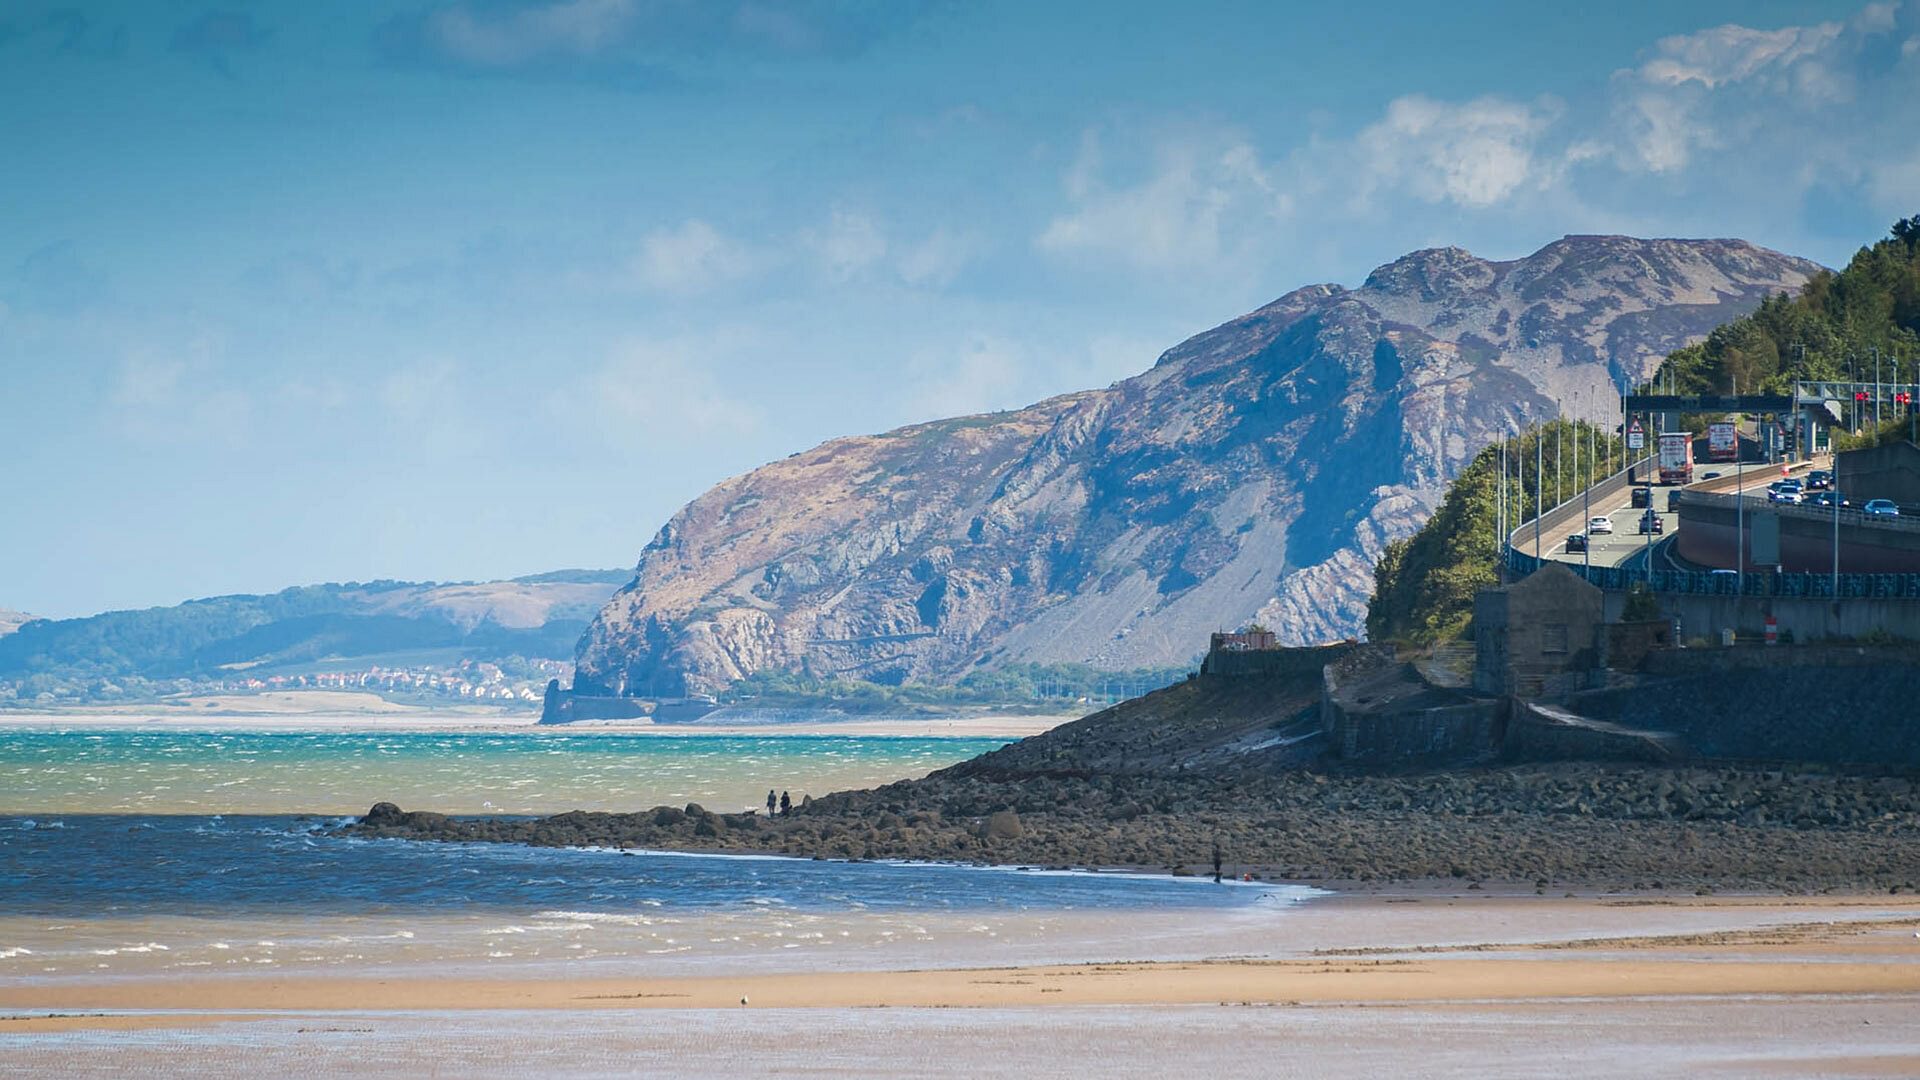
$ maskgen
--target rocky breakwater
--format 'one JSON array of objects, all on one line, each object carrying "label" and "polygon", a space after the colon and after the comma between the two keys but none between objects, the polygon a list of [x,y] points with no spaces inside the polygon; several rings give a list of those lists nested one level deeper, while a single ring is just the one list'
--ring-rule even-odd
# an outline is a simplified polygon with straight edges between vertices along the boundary
[{"label": "rocky breakwater", "polygon": [[1225,679],[1202,676],[917,780],[812,799],[782,817],[717,813],[692,804],[624,814],[575,812],[536,820],[449,818],[382,805],[345,831],[368,837],[768,853],[843,859],[899,858],[1054,866],[1139,867],[1183,873],[1204,872],[1218,843],[1230,872],[1323,883],[1496,882],[1542,889],[1569,887],[1906,891],[1920,888],[1920,778],[1805,768],[1675,767],[1565,763],[1394,773],[1337,770],[1314,753],[1318,678]]},{"label": "rocky breakwater", "polygon": [[1663,355],[1806,279],[1815,265],[1736,241],[1564,238],[1523,259],[1495,263],[1452,248],[1416,252],[1378,269],[1358,288],[1312,284],[1166,351],[1149,370],[1104,389],[1058,397],[1012,412],[948,420],[829,442],[718,485],[676,514],[642,551],[633,581],[603,608],[577,649],[579,695],[667,697],[714,691],[763,668],[889,682],[954,679],[987,664],[1063,661],[1116,669],[1184,663],[1213,630],[1258,618],[1296,645],[1358,636],[1380,551],[1424,522],[1447,484],[1477,449],[1517,425],[1569,411],[1610,409],[1614,385],[1644,378]]}]

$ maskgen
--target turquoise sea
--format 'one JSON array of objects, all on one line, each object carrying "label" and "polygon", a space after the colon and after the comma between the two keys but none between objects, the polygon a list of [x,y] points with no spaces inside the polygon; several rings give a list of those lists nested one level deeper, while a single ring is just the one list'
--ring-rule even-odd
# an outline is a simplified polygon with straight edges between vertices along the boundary
[{"label": "turquoise sea", "polygon": [[762,805],[769,787],[801,796],[913,777],[1002,745],[1006,739],[831,735],[696,735],[604,732],[194,731],[45,726],[0,728],[0,981],[152,974],[466,966],[634,971],[1006,962],[1075,958],[1097,941],[1123,955],[1206,953],[1208,935],[1266,919],[1312,890],[1121,874],[359,840],[333,836],[330,828],[379,800],[456,813],[531,814],[697,802],[722,811]]},{"label": "turquoise sea", "polygon": [[693,802],[723,812],[763,806],[767,790],[790,791],[794,799],[918,776],[998,747],[1007,739],[768,734],[764,736],[548,731],[501,732],[273,731],[72,728],[0,728],[0,814],[97,813],[190,814],[364,813],[376,800],[451,813],[547,814],[574,810],[628,810]]}]

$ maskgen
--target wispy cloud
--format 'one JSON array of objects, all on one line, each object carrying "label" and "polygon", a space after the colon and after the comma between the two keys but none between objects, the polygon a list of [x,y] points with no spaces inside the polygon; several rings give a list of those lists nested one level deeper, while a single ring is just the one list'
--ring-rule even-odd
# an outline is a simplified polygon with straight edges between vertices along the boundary
[{"label": "wispy cloud", "polygon": [[628,448],[677,439],[725,439],[751,434],[761,427],[763,415],[757,406],[728,392],[715,376],[746,347],[747,337],[735,331],[720,330],[704,335],[629,340],[616,347],[606,359],[584,372],[550,400],[550,410],[569,427],[584,424],[606,444]]},{"label": "wispy cloud", "polygon": [[204,337],[167,352],[149,345],[131,349],[119,362],[107,395],[106,422],[111,435],[146,444],[212,444],[238,448],[250,445],[254,437],[256,403],[252,395],[223,375],[215,359],[219,344]]},{"label": "wispy cloud", "polygon": [[703,220],[691,219],[675,227],[652,231],[643,240],[629,267],[636,282],[646,289],[683,294],[701,292],[750,277],[767,267],[773,257],[727,236]]},{"label": "wispy cloud", "polygon": [[1042,252],[1117,263],[1155,272],[1173,272],[1238,260],[1247,242],[1292,211],[1292,198],[1280,190],[1251,142],[1237,133],[1213,128],[1197,127],[1162,132],[1152,140],[1146,179],[1129,186],[1106,181],[1106,146],[1098,129],[1083,134],[1080,151],[1062,179],[1072,209],[1050,220],[1034,241]]},{"label": "wispy cloud", "polygon": [[1323,133],[1297,146],[1269,148],[1244,135],[1201,123],[1108,124],[1090,131],[1060,177],[1065,207],[1036,231],[1033,244],[1045,254],[1170,280],[1237,277],[1304,243],[1323,249],[1378,235],[1386,245],[1407,243],[1410,223],[1462,233],[1524,234],[1537,243],[1546,230],[1663,229],[1707,215],[1725,230],[1728,207],[1740,207],[1753,222],[1798,220],[1814,191],[1853,192],[1879,216],[1914,212],[1920,163],[1910,137],[1920,103],[1920,3],[1869,5],[1849,20],[1767,29],[1730,25],[1660,39],[1592,95],[1572,100],[1491,95],[1455,102],[1420,92],[1396,98],[1374,119],[1344,133]]},{"label": "wispy cloud", "polygon": [[843,59],[854,57],[917,19],[927,5],[919,0],[887,0],[689,3],[677,0],[458,0],[386,22],[375,41],[388,59],[490,75],[591,80],[623,85],[657,85],[674,81],[674,74],[717,54],[738,53],[768,57]]},{"label": "wispy cloud", "polygon": [[888,239],[885,231],[875,219],[863,213],[835,208],[824,225],[803,231],[798,238],[801,246],[808,251],[830,282],[843,283],[863,273],[880,262],[888,252]]}]

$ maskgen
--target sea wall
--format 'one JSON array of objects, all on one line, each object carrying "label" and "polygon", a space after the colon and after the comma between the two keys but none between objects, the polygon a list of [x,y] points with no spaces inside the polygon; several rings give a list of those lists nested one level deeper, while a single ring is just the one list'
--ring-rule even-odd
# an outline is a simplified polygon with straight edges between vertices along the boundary
[{"label": "sea wall", "polygon": [[[1707,667],[1700,672],[1629,688],[1598,690],[1569,696],[1564,708],[1583,717],[1679,735],[1693,756],[1724,759],[1783,760],[1908,768],[1920,767],[1920,722],[1916,722],[1916,702],[1920,702],[1920,667],[1910,663],[1865,666],[1849,663],[1820,663],[1813,653],[1794,659],[1794,649],[1776,648],[1781,663],[1767,666]],[[1737,650],[1698,650],[1704,654],[1732,653]]]},{"label": "sea wall", "polygon": [[1532,703],[1516,703],[1507,725],[1502,748],[1503,757],[1516,761],[1608,760],[1664,763],[1686,756],[1683,742],[1663,734],[1626,728],[1573,715],[1553,707]]},{"label": "sea wall", "polygon": [[1372,646],[1350,641],[1323,646],[1250,650],[1213,649],[1203,659],[1201,670],[1203,675],[1233,678],[1246,677],[1270,677],[1289,678],[1318,672],[1330,665],[1343,661],[1357,651],[1387,649],[1390,657],[1390,646]]},{"label": "sea wall", "polygon": [[1430,765],[1487,759],[1501,744],[1505,698],[1480,698],[1449,705],[1400,710],[1376,710],[1328,702],[1330,747],[1342,761],[1357,764],[1390,765]]},{"label": "sea wall", "polygon": [[540,724],[563,724],[578,721],[636,719],[649,716],[649,706],[638,699],[612,696],[580,695],[573,691],[558,688],[557,681],[549,685],[543,704]]}]

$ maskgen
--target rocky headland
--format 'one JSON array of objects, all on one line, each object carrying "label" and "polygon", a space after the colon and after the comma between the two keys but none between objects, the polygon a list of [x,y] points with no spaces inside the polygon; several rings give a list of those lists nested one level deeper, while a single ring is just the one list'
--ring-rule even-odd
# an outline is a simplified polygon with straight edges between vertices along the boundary
[{"label": "rocky headland", "polygon": [[1484,444],[1551,415],[1612,416],[1614,387],[1646,376],[1665,355],[1777,293],[1797,289],[1818,267],[1741,241],[1572,236],[1516,261],[1489,261],[1453,247],[1416,252],[1378,269],[1358,288],[1313,284],[1168,350],[1151,369],[1109,387],[1055,398],[1014,412],[954,419],[832,441],[719,484],[677,513],[643,550],[633,580],[604,606],[578,645],[579,695],[666,697],[715,692],[762,669],[888,684],[950,682],[973,671],[1016,662],[1079,662],[1111,670],[1186,663],[1211,631],[1258,618],[1296,645],[1359,635],[1376,562],[1387,542],[1410,534],[1430,515],[1446,484]]},{"label": "rocky headland", "polygon": [[1293,670],[1236,678],[1202,675],[919,779],[811,800],[784,817],[715,812],[692,804],[624,814],[575,812],[539,819],[466,819],[381,805],[346,831],[359,836],[647,849],[758,852],[841,859],[916,859],[1209,873],[1216,844],[1228,873],[1349,886],[1441,881],[1463,889],[1479,882],[1531,889],[1628,888],[1788,892],[1920,890],[1920,773],[1856,767],[1767,764],[1497,763],[1427,770],[1355,770],[1324,757],[1317,740],[1322,663],[1339,655],[1335,648],[1305,651]]}]

